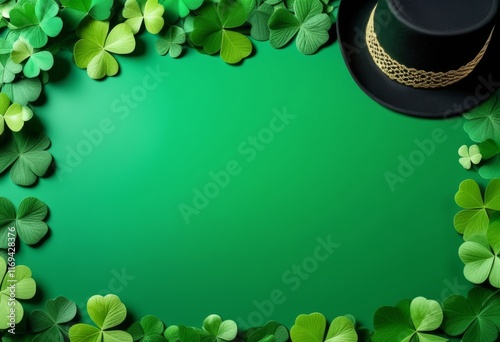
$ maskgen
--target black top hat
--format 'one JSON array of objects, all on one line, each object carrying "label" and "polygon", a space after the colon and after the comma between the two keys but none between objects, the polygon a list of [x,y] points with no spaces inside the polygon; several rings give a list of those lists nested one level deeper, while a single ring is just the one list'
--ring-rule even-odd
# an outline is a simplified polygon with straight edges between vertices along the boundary
[{"label": "black top hat", "polygon": [[431,118],[444,118],[460,114],[469,110],[485,100],[500,87],[500,25],[496,25],[498,13],[498,0],[343,0],[339,9],[337,27],[342,54],[352,76],[363,91],[378,102],[391,109],[410,115]]}]

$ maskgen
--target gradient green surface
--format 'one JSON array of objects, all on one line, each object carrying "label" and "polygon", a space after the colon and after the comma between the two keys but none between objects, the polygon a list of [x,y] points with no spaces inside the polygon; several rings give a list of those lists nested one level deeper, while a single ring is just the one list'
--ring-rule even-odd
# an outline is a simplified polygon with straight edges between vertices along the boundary
[{"label": "gradient green surface", "polygon": [[[401,299],[422,296],[439,300],[453,293],[465,293],[469,285],[462,275],[463,266],[456,253],[462,238],[454,231],[452,219],[458,208],[452,199],[461,180],[475,175],[462,169],[457,160],[457,147],[469,141],[458,119],[443,121],[421,120],[393,113],[370,100],[350,78],[336,42],[312,56],[301,55],[293,45],[281,50],[273,50],[268,43],[255,43],[256,54],[237,67],[224,64],[220,58],[201,55],[191,50],[178,60],[156,55],[153,38],[140,37],[145,50],[134,57],[119,57],[121,75],[98,82],[89,79],[84,71],[71,66],[66,77],[46,85],[46,102],[35,111],[52,141],[51,151],[59,168],[52,176],[41,179],[35,188],[23,188],[12,184],[8,176],[0,178],[1,193],[17,204],[26,196],[35,196],[50,205],[50,236],[39,249],[22,246],[16,262],[30,266],[38,286],[38,301],[64,294],[82,307],[91,294],[117,293],[135,319],[147,314],[159,315],[166,324],[201,325],[203,318],[212,312],[237,321],[242,328],[274,319],[291,327],[297,314],[320,311],[330,319],[349,312],[368,327],[378,306],[393,305]],[[228,163],[239,170],[199,212],[190,216],[187,225],[178,205],[192,205],[196,189],[203,190],[212,180],[210,173],[227,169]],[[386,172],[397,174],[402,158],[422,156],[415,141],[429,140],[437,128],[442,140],[392,190],[385,177]],[[318,251],[320,239],[334,243],[330,254]],[[293,116],[285,126],[274,120],[277,111]],[[250,152],[251,137],[260,135],[267,141]],[[270,124],[283,129],[268,137]],[[103,127],[107,130],[100,139],[94,131]],[[146,76],[159,67],[157,78]],[[94,143],[84,132],[94,132]],[[128,106],[122,95],[132,98]],[[269,307],[269,298],[279,303]],[[65,70],[65,62],[55,66]],[[299,273],[297,266],[307,268]]]}]

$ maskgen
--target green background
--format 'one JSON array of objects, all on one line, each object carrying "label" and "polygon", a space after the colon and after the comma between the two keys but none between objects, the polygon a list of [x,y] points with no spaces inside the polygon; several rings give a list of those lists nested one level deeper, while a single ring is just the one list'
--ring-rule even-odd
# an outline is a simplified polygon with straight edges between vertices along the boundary
[{"label": "green background", "polygon": [[[86,300],[94,294],[116,293],[126,305],[133,320],[150,313],[159,316],[167,324],[201,325],[203,318],[212,312],[240,323],[253,315],[253,322],[260,323],[273,319],[291,327],[297,314],[318,311],[330,318],[349,313],[370,328],[377,307],[394,304],[401,299],[422,296],[440,301],[452,293],[465,294],[469,285],[462,275],[463,266],[456,253],[462,239],[453,229],[453,216],[459,209],[452,200],[461,180],[476,176],[458,165],[457,147],[470,142],[458,119],[442,121],[423,120],[396,114],[372,101],[354,84],[341,57],[338,43],[331,44],[312,57],[300,54],[293,44],[281,50],[273,50],[268,43],[254,43],[255,55],[238,66],[228,66],[220,59],[189,50],[178,61],[155,54],[154,38],[142,35],[135,56],[118,57],[121,68],[120,76],[97,82],[88,78],[85,71],[68,64],[72,55],[63,52],[55,67],[65,77],[55,77],[44,89],[44,99],[35,112],[51,142],[57,170],[30,189],[13,185],[6,174],[0,180],[1,193],[18,205],[23,197],[34,196],[49,204],[50,237],[39,247],[20,246],[16,263],[30,266],[38,286],[35,305],[62,294],[84,308]],[[230,178],[230,183],[186,224],[178,208],[181,203],[192,205],[195,188],[201,189],[211,181],[210,172],[220,172],[232,159],[238,162],[242,172]],[[442,130],[446,138],[392,191],[384,175],[388,171],[397,174],[401,161],[420,149],[414,141],[430,139],[436,127]],[[276,110],[296,116],[250,161],[237,147],[269,126]],[[328,237],[339,246],[302,280],[291,274],[295,266],[310,262],[320,240]],[[142,93],[141,87],[149,69],[168,73],[155,88]],[[282,291],[284,300],[259,318],[257,304],[267,303],[273,290]],[[99,128],[103,119],[114,128],[93,145],[85,134]],[[122,97],[135,94],[145,98],[128,107],[129,115],[123,118]],[[83,145],[92,150],[78,161],[68,155]],[[120,283],[115,274],[124,272],[128,277]]]}]

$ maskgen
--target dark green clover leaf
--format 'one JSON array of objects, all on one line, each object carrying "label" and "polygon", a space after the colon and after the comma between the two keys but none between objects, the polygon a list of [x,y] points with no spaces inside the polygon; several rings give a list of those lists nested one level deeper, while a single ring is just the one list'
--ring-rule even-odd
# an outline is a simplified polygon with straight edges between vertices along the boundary
[{"label": "dark green clover leaf", "polygon": [[177,22],[179,18],[183,18],[187,16],[190,12],[199,8],[203,4],[203,0],[164,0],[159,2],[164,6],[165,10],[165,17],[169,23],[173,23]]},{"label": "dark green clover leaf", "polygon": [[424,341],[447,341],[446,338],[428,333],[439,328],[443,320],[443,312],[438,302],[421,297],[418,297],[410,301],[409,299],[400,301],[395,307],[385,306],[378,309],[375,314],[374,319],[374,324],[375,332],[373,336],[373,342],[380,342]]},{"label": "dark green clover leaf", "polygon": [[11,83],[15,78],[16,74],[22,71],[23,67],[20,65],[15,63],[12,59],[9,51],[9,54],[4,54],[0,55],[0,84]]},{"label": "dark green clover leaf", "polygon": [[270,321],[264,326],[256,329],[249,334],[247,341],[250,342],[284,342],[288,341],[289,337],[288,330],[282,325],[274,321]]},{"label": "dark green clover leaf", "polygon": [[[24,106],[31,102],[37,100],[40,95],[42,90],[42,86],[40,80],[37,78],[26,78],[18,80],[11,83],[1,85],[1,91],[7,94],[13,103],[17,103]],[[22,65],[19,65],[21,68],[22,70]]]},{"label": "dark green clover leaf", "polygon": [[313,313],[308,315],[302,314],[297,317],[290,331],[290,335],[293,342],[356,342],[358,338],[355,330],[354,323],[348,316],[340,316],[334,319],[331,323],[325,338],[326,319],[321,313]]},{"label": "dark green clover leaf", "polygon": [[456,214],[454,220],[454,224],[455,228],[459,233],[464,235],[465,241],[471,236],[477,234],[486,234],[489,223],[488,209],[493,210],[500,210],[500,179],[495,179],[490,182],[486,190],[484,200],[478,185],[474,180],[469,179],[464,181],[460,184],[459,189],[455,196],[455,200],[457,204],[464,209]]},{"label": "dark green clover leaf", "polygon": [[479,173],[483,178],[487,179],[500,178],[500,143],[496,143],[493,139],[489,139],[479,144],[479,149],[483,160],[479,169]]},{"label": "dark green clover leaf", "polygon": [[156,43],[156,50],[160,55],[164,55],[169,53],[172,58],[177,58],[182,52],[182,46],[186,41],[186,35],[183,29],[177,26],[171,26],[167,31]]},{"label": "dark green clover leaf", "polygon": [[54,299],[48,299],[45,305],[46,311],[37,309],[32,312],[29,319],[31,328],[37,335],[33,338],[32,342],[64,342],[68,335],[69,327],[66,323],[70,321],[75,317],[77,310],[75,303],[64,297],[61,296]]},{"label": "dark green clover leaf", "polygon": [[48,233],[48,227],[44,220],[46,218],[48,211],[47,205],[43,202],[33,197],[29,197],[22,200],[16,214],[16,210],[13,204],[7,199],[3,197],[0,197],[0,248],[7,248],[8,244],[9,230],[10,227],[16,227],[15,232],[12,234],[19,236],[19,239],[24,243],[30,245],[37,243]]},{"label": "dark green clover leaf", "polygon": [[174,326],[170,326],[165,330],[164,335],[168,342],[201,342],[200,335],[194,328],[188,327],[181,325],[177,326],[173,325]]},{"label": "dark green clover leaf", "polygon": [[64,8],[61,12],[61,17],[62,17],[66,27],[72,30],[76,28],[83,19],[88,16],[96,20],[104,21],[109,19],[111,15],[111,9],[113,5],[113,0],[60,0]]},{"label": "dark green clover leaf", "polygon": [[270,31],[268,23],[270,18],[274,11],[273,7],[266,3],[262,3],[257,7],[252,10],[249,14],[247,20],[251,25],[250,35],[255,39],[260,41],[264,41],[269,40],[270,35]]},{"label": "dark green clover leaf", "polygon": [[474,287],[469,292],[467,298],[460,295],[453,295],[445,299],[443,303],[444,318],[442,328],[448,335],[455,336],[459,336],[463,334],[462,342],[491,342],[496,341],[499,333],[500,323],[500,297],[498,293],[482,287]]},{"label": "dark green clover leaf", "polygon": [[500,105],[499,98],[500,94],[498,91],[482,104],[464,115],[464,116],[468,121],[464,123],[464,129],[469,135],[472,140],[476,142],[482,142],[490,139],[494,140],[497,144],[500,144]]},{"label": "dark green clover leaf", "polygon": [[208,54],[216,54],[220,49],[220,57],[227,63],[232,64],[237,63],[249,56],[252,50],[252,45],[249,39],[241,33],[230,30],[241,26],[245,23],[247,16],[245,8],[240,1],[222,0],[217,4],[210,3],[200,10],[200,15],[194,18],[194,29],[191,34],[191,39],[194,44],[198,46],[203,46],[204,51]]},{"label": "dark green clover leaf", "polygon": [[133,341],[148,342],[165,342],[167,341],[163,335],[162,335],[165,328],[163,322],[157,317],[150,315],[145,316],[138,322],[133,323],[126,331],[133,337]]},{"label": "dark green clover leaf", "polygon": [[51,0],[20,0],[14,8],[10,12],[10,23],[13,29],[19,30],[19,34],[23,37],[35,48],[40,48],[46,45],[49,37],[55,37],[60,33],[63,23],[61,19],[57,15],[59,11],[59,7],[55,1]]},{"label": "dark green clover leaf", "polygon": [[49,152],[45,151],[50,145],[50,140],[44,135],[40,133],[29,133],[24,130],[20,132],[12,133],[9,138],[0,148],[0,174],[12,166],[10,173],[12,181],[16,184],[23,186],[28,186],[34,184],[38,177],[42,177],[47,171],[52,161],[52,156]]},{"label": "dark green clover leaf", "polygon": [[277,8],[269,19],[270,37],[270,43],[275,48],[280,48],[284,46],[297,34],[296,44],[299,51],[305,54],[312,54],[328,41],[329,37],[328,31],[331,26],[331,21],[327,14],[323,13],[323,3],[319,0],[296,0],[293,5],[295,14],[291,13],[288,9],[282,8]]}]

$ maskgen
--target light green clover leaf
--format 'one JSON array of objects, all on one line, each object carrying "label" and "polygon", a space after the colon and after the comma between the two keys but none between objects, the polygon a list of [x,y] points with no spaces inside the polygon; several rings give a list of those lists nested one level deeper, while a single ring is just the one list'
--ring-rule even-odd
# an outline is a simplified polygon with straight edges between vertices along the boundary
[{"label": "light green clover leaf", "polygon": [[235,339],[238,330],[235,322],[231,320],[227,320],[223,321],[221,317],[217,315],[213,314],[205,318],[203,322],[203,331],[207,333],[208,337],[203,338],[203,342],[222,342],[231,341]]},{"label": "light green clover leaf", "polygon": [[18,132],[24,127],[24,122],[29,120],[33,117],[33,113],[31,109],[26,106],[22,106],[18,104],[11,104],[10,100],[7,94],[3,93],[0,93],[0,136],[4,131],[5,123],[9,129],[14,132]]},{"label": "light green clover leaf", "polygon": [[469,135],[472,140],[476,142],[481,142],[490,139],[494,140],[498,144],[500,144],[500,107],[499,98],[500,94],[497,92],[482,104],[471,111],[463,115],[468,121],[464,123],[464,129]]},{"label": "light green clover leaf", "polygon": [[1,27],[5,27],[9,24],[7,20],[10,16],[9,15],[10,11],[16,4],[16,0],[8,0],[4,2],[3,1],[0,5],[0,16],[1,14],[0,21],[0,29]]},{"label": "light green clover leaf", "polygon": [[478,185],[474,180],[469,179],[464,181],[460,184],[459,189],[455,196],[455,200],[457,204],[464,209],[456,214],[454,218],[454,224],[455,228],[459,233],[464,235],[465,241],[471,236],[477,234],[486,234],[489,223],[488,209],[493,210],[500,210],[500,179],[495,179],[490,182],[486,190],[484,200]]},{"label": "light green clover leaf", "polygon": [[54,299],[48,299],[45,305],[46,311],[37,309],[32,312],[29,319],[31,328],[33,332],[37,333],[32,342],[64,342],[68,336],[69,326],[66,324],[74,318],[77,312],[76,304],[67,298],[61,296]]},{"label": "light green clover leaf", "polygon": [[298,50],[304,54],[312,54],[328,41],[329,37],[328,31],[331,26],[331,21],[327,14],[323,13],[323,3],[319,0],[297,0],[293,3],[295,15],[291,13],[288,9],[282,8],[277,8],[269,19],[270,37],[270,44],[275,48],[280,48],[286,45],[297,33],[296,44]]},{"label": "light green clover leaf", "polygon": [[[32,272],[28,267],[21,265],[15,265],[15,272],[8,272],[7,266],[12,266],[12,264],[8,264],[3,258],[0,258],[0,329],[6,329],[10,326],[9,323],[10,319],[9,315],[12,313],[11,309],[14,309],[15,324],[20,322],[24,315],[24,311],[22,306],[18,299],[30,299],[36,294],[36,284],[32,277]],[[13,289],[15,298],[14,305],[10,304],[9,303]]]},{"label": "light green clover leaf", "polygon": [[215,54],[220,50],[221,58],[227,63],[232,64],[237,63],[249,56],[252,50],[252,45],[249,39],[240,33],[228,29],[236,28],[244,24],[246,20],[247,14],[245,9],[241,2],[229,0],[221,0],[217,5],[212,3],[206,6],[200,10],[200,15],[194,19],[194,29],[191,34],[191,39],[194,44],[198,46],[203,46],[204,51],[208,54]]},{"label": "light green clover leaf", "polygon": [[358,338],[355,330],[354,323],[348,316],[340,316],[334,319],[331,323],[325,338],[326,319],[321,313],[312,313],[308,315],[302,314],[297,317],[290,331],[291,342],[356,342]]},{"label": "light green clover leaf", "polygon": [[177,326],[173,325],[174,326],[170,326],[165,330],[164,335],[168,342],[201,342],[200,335],[194,328],[188,327],[181,325]]},{"label": "light green clover leaf", "polygon": [[125,306],[116,295],[110,294],[103,296],[98,295],[92,296],[87,303],[87,310],[91,319],[97,326],[97,327],[88,324],[80,323],[71,326],[69,333],[70,340],[73,342],[133,342],[132,336],[127,332],[119,330],[110,330],[123,322],[126,317],[127,311]]},{"label": "light green clover leaf", "polygon": [[123,11],[123,17],[127,19],[125,23],[130,26],[134,34],[138,33],[143,22],[144,22],[146,29],[149,33],[156,34],[163,28],[164,20],[162,16],[164,12],[164,7],[158,3],[158,0],[126,0]]},{"label": "light green clover leaf", "polygon": [[0,84],[11,83],[15,78],[18,73],[22,71],[22,66],[16,63],[12,60],[9,52],[8,54],[4,54],[0,55]]},{"label": "light green clover leaf", "polygon": [[428,341],[447,341],[446,338],[429,333],[439,328],[443,320],[443,312],[438,302],[421,297],[417,297],[410,301],[409,299],[400,301],[395,307],[385,306],[378,309],[375,314],[374,319],[374,325],[375,331],[373,338],[373,342],[408,342],[416,339],[423,342]]},{"label": "light green clover leaf", "polygon": [[49,152],[45,151],[50,145],[50,140],[45,135],[38,133],[28,133],[23,130],[16,133],[12,133],[8,139],[0,148],[0,174],[12,166],[10,173],[11,178],[14,183],[19,185],[26,186],[34,184],[38,177],[42,177],[47,171],[52,161],[52,156]]},{"label": "light green clover leaf", "polygon": [[470,169],[472,165],[472,164],[476,165],[480,163],[482,159],[482,156],[480,152],[479,146],[474,144],[469,147],[466,146],[468,145],[463,145],[459,148],[458,153],[461,158],[459,159],[459,163],[466,169]]},{"label": "light green clover leaf", "polygon": [[183,29],[177,26],[171,26],[163,36],[160,39],[156,41],[156,50],[160,55],[164,55],[168,52],[172,58],[177,58],[182,52],[182,46],[186,41],[186,35]]},{"label": "light green clover leaf", "polygon": [[165,327],[163,323],[160,319],[156,317],[151,315],[144,316],[139,322],[133,323],[126,331],[133,337],[133,341],[148,342],[165,342],[167,341],[163,335]]},{"label": "light green clover leaf", "polygon": [[[35,101],[40,96],[42,89],[41,81],[37,78],[22,78],[24,79],[17,80],[11,83],[6,83],[1,86],[1,91],[7,94],[13,103],[17,103],[24,106],[31,102]],[[17,65],[22,69],[22,65],[16,64]]]},{"label": "light green clover leaf", "polygon": [[500,297],[498,293],[482,287],[474,287],[468,293],[467,299],[460,295],[452,295],[444,300],[443,305],[444,318],[442,328],[449,336],[459,336],[463,334],[461,341],[466,342],[492,342],[497,340],[500,326]]},{"label": "light green clover leaf", "polygon": [[160,3],[164,6],[165,10],[165,16],[168,22],[173,23],[177,22],[179,18],[183,18],[187,16],[190,12],[199,8],[203,4],[204,0],[162,0]]},{"label": "light green clover leaf", "polygon": [[133,33],[129,25],[123,23],[115,26],[108,35],[109,27],[109,22],[98,21],[91,19],[87,19],[78,27],[77,34],[81,39],[77,41],[74,47],[74,57],[76,65],[80,68],[87,68],[87,74],[94,79],[100,79],[106,76],[112,76],[116,75],[119,69],[118,63],[111,53],[122,54],[126,54],[130,53],[134,50],[136,45]]},{"label": "light green clover leaf", "polygon": [[113,0],[60,0],[64,8],[61,12],[61,16],[63,19],[66,28],[75,29],[84,18],[88,16],[96,20],[104,21],[109,19],[111,15],[111,9],[113,5]]},{"label": "light green clover leaf", "polygon": [[38,76],[42,70],[46,71],[51,69],[54,63],[54,59],[52,54],[47,51],[39,51],[35,52],[32,46],[27,42],[23,39],[19,39],[14,45],[11,55],[13,62],[19,64],[26,60],[27,60],[24,66],[23,72],[26,77],[33,78]]},{"label": "light green clover leaf", "polygon": [[264,326],[256,329],[249,334],[247,341],[250,342],[286,342],[289,338],[289,334],[287,329],[282,325],[274,321],[270,321]]},{"label": "light green clover leaf", "polygon": [[10,23],[13,29],[19,30],[19,34],[23,37],[35,48],[40,48],[46,45],[49,37],[55,37],[60,33],[63,23],[61,18],[57,17],[59,10],[57,3],[53,0],[20,0],[17,4],[10,12]]},{"label": "light green clover leaf", "polygon": [[[26,244],[31,245],[38,243],[48,232],[48,226],[44,221],[47,215],[48,211],[47,205],[43,202],[33,197],[28,197],[22,200],[16,213],[14,205],[6,198],[0,196],[0,248],[8,248],[8,237],[14,237],[18,236],[21,241]],[[15,227],[15,232],[10,232],[8,228]]]}]

